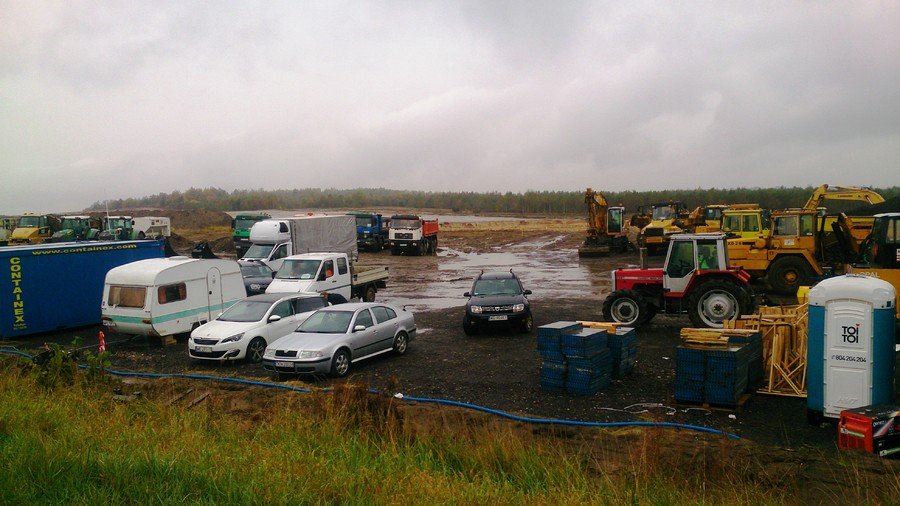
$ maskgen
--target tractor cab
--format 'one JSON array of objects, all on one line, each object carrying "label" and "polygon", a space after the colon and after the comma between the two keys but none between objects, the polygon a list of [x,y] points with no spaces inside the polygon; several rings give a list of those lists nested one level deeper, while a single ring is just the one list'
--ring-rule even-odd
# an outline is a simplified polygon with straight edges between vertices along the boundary
[{"label": "tractor cab", "polygon": [[664,268],[664,287],[668,292],[684,293],[693,279],[695,274],[702,271],[714,270],[718,271],[727,267],[727,251],[724,234],[718,233],[682,234],[674,236],[671,241]]}]

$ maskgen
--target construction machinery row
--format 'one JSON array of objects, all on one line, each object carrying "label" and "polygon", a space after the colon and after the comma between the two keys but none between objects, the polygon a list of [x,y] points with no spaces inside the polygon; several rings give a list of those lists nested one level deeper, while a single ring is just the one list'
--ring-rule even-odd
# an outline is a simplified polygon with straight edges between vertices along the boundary
[{"label": "construction machinery row", "polygon": [[99,216],[83,215],[72,215],[58,216],[50,214],[25,213],[20,217],[0,217],[0,245],[38,244],[48,242],[60,242],[94,240],[129,240],[149,238],[166,237],[171,236],[171,226],[170,219],[166,217]]}]

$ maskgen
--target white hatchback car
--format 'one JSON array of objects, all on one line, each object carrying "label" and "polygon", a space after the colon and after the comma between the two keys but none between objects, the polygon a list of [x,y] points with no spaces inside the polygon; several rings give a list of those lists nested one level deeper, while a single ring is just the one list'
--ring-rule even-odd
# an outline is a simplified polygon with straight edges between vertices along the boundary
[{"label": "white hatchback car", "polygon": [[328,305],[325,300],[319,293],[280,293],[255,295],[237,302],[215,319],[193,330],[188,343],[189,356],[194,359],[222,361],[246,359],[251,362],[257,363],[261,361],[266,347],[278,339],[289,334],[315,311]]}]

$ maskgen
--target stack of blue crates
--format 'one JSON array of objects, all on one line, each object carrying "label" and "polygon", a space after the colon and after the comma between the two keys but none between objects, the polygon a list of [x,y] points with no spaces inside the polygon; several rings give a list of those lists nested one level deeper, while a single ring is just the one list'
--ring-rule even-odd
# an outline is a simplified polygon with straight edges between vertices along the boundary
[{"label": "stack of blue crates", "polygon": [[585,329],[580,332],[562,336],[562,350],[568,362],[568,370],[565,384],[567,392],[579,395],[592,395],[610,384],[612,377],[612,356],[607,344],[607,331],[600,329]]},{"label": "stack of blue crates", "polygon": [[742,394],[747,390],[751,356],[753,348],[751,344],[743,344],[733,343],[726,346],[707,347],[699,346],[679,346],[676,351],[676,364],[675,397],[678,402],[705,402],[711,404],[733,406],[737,404]]},{"label": "stack of blue crates", "polygon": [[730,405],[735,405],[743,393],[747,390],[750,355],[750,349],[747,345],[735,344],[726,348],[707,351],[706,378],[704,390],[705,401],[711,404]]},{"label": "stack of blue crates", "polygon": [[729,335],[729,343],[740,344],[746,344],[750,355],[748,367],[748,384],[747,389],[749,390],[757,388],[761,385],[764,377],[764,368],[762,344],[762,335],[758,332],[745,335]]},{"label": "stack of blue crates", "polygon": [[566,359],[562,351],[562,342],[563,336],[580,332],[582,328],[581,323],[569,321],[561,321],[538,327],[537,344],[538,350],[542,358],[540,377],[541,387],[545,390],[555,392],[565,392],[567,373],[568,369]]},{"label": "stack of blue crates", "polygon": [[678,346],[676,350],[675,399],[681,402],[703,402],[706,370],[706,361],[705,350],[682,346]]},{"label": "stack of blue crates", "polygon": [[635,366],[637,353],[637,342],[635,329],[626,327],[621,327],[616,329],[616,333],[608,335],[608,341],[609,347],[612,357],[612,377],[615,379],[620,379],[632,372]]}]

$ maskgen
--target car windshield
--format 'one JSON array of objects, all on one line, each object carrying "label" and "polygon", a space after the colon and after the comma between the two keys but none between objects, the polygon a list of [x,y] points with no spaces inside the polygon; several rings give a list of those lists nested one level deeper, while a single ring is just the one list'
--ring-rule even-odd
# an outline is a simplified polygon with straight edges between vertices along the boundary
[{"label": "car windshield", "polygon": [[242,322],[254,322],[262,320],[267,310],[272,306],[272,302],[244,300],[236,303],[217,318],[219,321]]},{"label": "car windshield", "polygon": [[271,277],[272,270],[268,267],[264,265],[258,264],[244,264],[240,266],[243,277]]},{"label": "car windshield", "polygon": [[351,311],[319,311],[314,313],[296,329],[296,332],[315,333],[347,333],[351,321],[354,313]]},{"label": "car windshield", "polygon": [[321,260],[316,260],[304,259],[302,260],[285,260],[281,268],[276,275],[276,279],[303,279],[301,280],[313,279],[318,271]]},{"label": "car windshield", "polygon": [[242,258],[253,259],[267,259],[269,255],[272,251],[275,246],[274,244],[252,244]]},{"label": "car windshield", "polygon": [[512,295],[521,293],[518,282],[514,279],[483,279],[476,281],[473,291],[473,295],[477,296],[490,295]]}]

